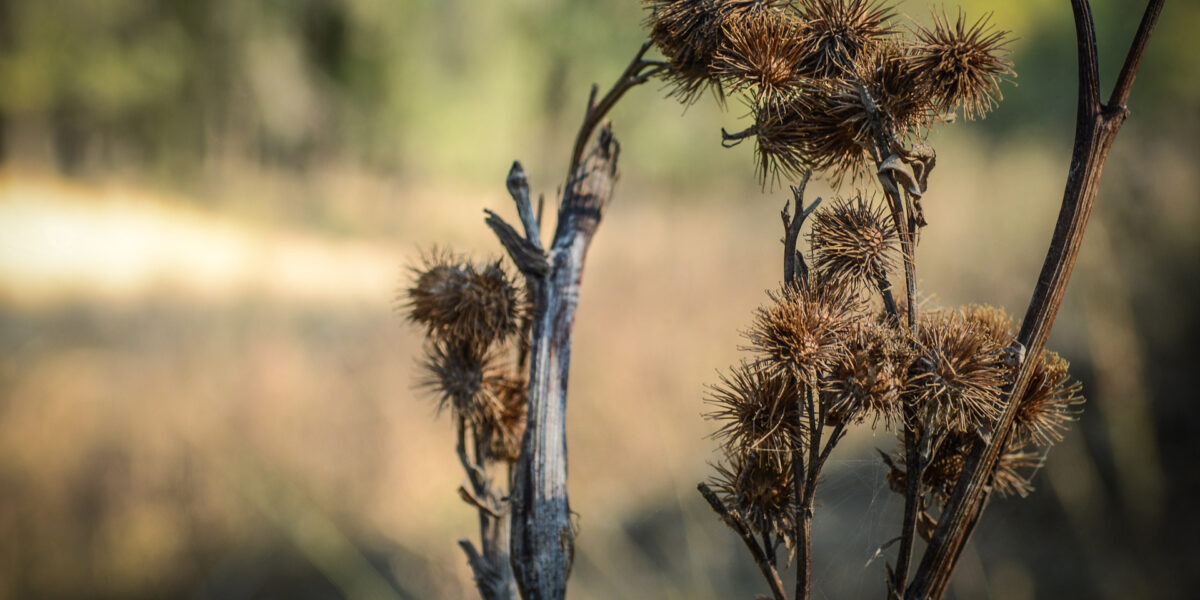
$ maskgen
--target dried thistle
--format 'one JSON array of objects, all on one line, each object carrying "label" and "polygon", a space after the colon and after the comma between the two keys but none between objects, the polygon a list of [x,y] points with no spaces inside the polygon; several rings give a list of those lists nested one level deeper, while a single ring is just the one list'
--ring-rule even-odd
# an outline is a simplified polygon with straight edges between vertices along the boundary
[{"label": "dried thistle", "polygon": [[881,124],[886,128],[888,136],[902,139],[908,137],[929,126],[931,121],[933,110],[930,96],[925,90],[915,53],[909,45],[886,40],[867,59],[860,62],[857,78],[868,90],[879,111]]},{"label": "dried thistle", "polygon": [[447,252],[435,252],[423,258],[420,266],[413,269],[414,281],[408,292],[408,320],[424,325],[430,337],[448,342],[469,344],[480,354],[494,343],[503,341],[518,331],[519,313],[522,306],[517,290],[498,261],[481,267]]},{"label": "dried thistle", "polygon": [[1082,385],[1070,377],[1068,362],[1055,353],[1046,351],[1034,366],[1029,387],[1021,402],[1016,415],[1017,436],[1021,441],[1030,442],[1042,447],[1048,447],[1061,440],[1070,423],[1077,419],[1082,410],[1081,406],[1085,401],[1081,395]]},{"label": "dried thistle", "polygon": [[990,427],[1001,412],[1000,400],[1001,388],[1005,382],[1005,368],[1000,359],[1003,347],[960,313],[952,311],[941,311],[925,315],[918,332],[918,351],[909,373],[909,383],[905,392],[926,424],[933,428],[962,432],[973,432]]},{"label": "dried thistle", "polygon": [[857,177],[867,172],[866,153],[872,142],[869,115],[856,89],[846,81],[805,81],[803,87],[784,99],[758,101],[754,109],[756,142],[756,152],[759,163],[757,170],[761,180],[780,177],[793,178],[807,170],[826,171],[836,186],[847,176]]},{"label": "dried thistle", "polygon": [[769,180],[798,178],[808,169],[803,124],[810,113],[806,98],[798,93],[789,97],[764,97],[753,103],[752,108],[755,124],[753,130],[756,140],[755,153],[757,161],[756,174],[763,185]]},{"label": "dried thistle", "polygon": [[916,69],[924,77],[927,89],[938,112],[953,112],[960,107],[968,119],[980,118],[996,106],[1001,97],[999,86],[1004,77],[1013,74],[1011,62],[1004,57],[1007,53],[1008,31],[994,30],[990,24],[990,12],[968,27],[964,14],[960,11],[952,27],[945,12],[933,14],[933,28],[928,28],[918,25],[916,32],[917,42],[914,47]]},{"label": "dried thistle", "polygon": [[[979,437],[971,433],[949,432],[940,436],[932,445],[934,452],[921,475],[921,484],[930,501],[944,505],[951,495],[961,475],[967,457],[981,441]],[[1002,496],[1025,496],[1033,489],[1027,477],[1021,472],[1040,467],[1041,457],[1035,453],[1024,452],[1019,444],[1012,444],[1002,456],[993,482],[994,490]],[[908,482],[901,450],[896,456],[881,452],[882,459],[889,468],[888,480],[889,486],[895,493],[904,494]]]},{"label": "dried thistle", "polygon": [[515,463],[519,456],[528,402],[528,385],[525,378],[509,375],[488,382],[501,407],[498,413],[491,415],[480,424],[479,432],[485,457],[488,461]]},{"label": "dried thistle", "polygon": [[495,353],[479,354],[473,346],[442,341],[435,341],[427,345],[425,359],[421,365],[428,376],[418,385],[432,390],[439,396],[439,410],[449,407],[456,419],[475,426],[490,422],[499,422],[505,408],[497,392],[505,377]]},{"label": "dried thistle", "polygon": [[672,88],[668,95],[677,97],[686,104],[692,104],[707,88],[712,87],[719,97],[723,94],[712,67],[713,59],[721,44],[721,16],[717,9],[719,0],[651,0],[645,3],[651,13],[647,20],[650,31],[650,38],[668,60],[670,67],[664,76]]},{"label": "dried thistle", "polygon": [[1017,338],[1013,328],[1013,319],[1004,309],[988,305],[969,304],[963,307],[960,312],[971,324],[1001,347],[1008,346]]},{"label": "dried thistle", "polygon": [[758,453],[752,453],[728,455],[729,465],[715,464],[716,476],[712,481],[726,507],[743,518],[755,533],[775,535],[789,546],[794,535],[793,480],[793,470],[789,460],[781,464],[773,459],[768,460]]},{"label": "dried thistle", "polygon": [[873,286],[886,278],[889,271],[895,267],[898,239],[893,219],[879,203],[867,201],[859,194],[852,198],[838,199],[829,207],[821,209],[815,214],[810,236],[815,266],[827,280],[837,280],[851,286]]},{"label": "dried thistle", "polygon": [[776,460],[780,466],[785,464],[790,454],[800,443],[806,433],[800,427],[798,416],[800,391],[793,378],[764,370],[759,365],[744,362],[730,370],[728,375],[720,374],[720,382],[710,387],[707,400],[716,409],[704,416],[723,424],[714,434],[729,454],[755,452],[765,460]]},{"label": "dried thistle", "polygon": [[798,10],[802,21],[806,24],[805,49],[806,58],[803,68],[806,75],[819,79],[838,78],[854,74],[858,62],[872,53],[883,40],[895,31],[890,22],[894,15],[893,8],[877,0],[800,0]]},{"label": "dried thistle", "polygon": [[753,89],[756,98],[768,102],[780,99],[800,83],[801,62],[804,58],[802,41],[804,30],[802,23],[787,13],[769,10],[734,13],[724,21],[725,45],[716,53],[714,70],[731,90]]},{"label": "dried thistle", "polygon": [[784,375],[794,375],[803,383],[810,383],[829,370],[846,351],[846,341],[861,316],[863,303],[848,287],[835,282],[814,280],[801,287],[789,287],[777,293],[769,293],[770,303],[756,310],[753,326],[746,334],[751,344],[749,349],[756,353],[767,370]]},{"label": "dried thistle", "polygon": [[850,341],[848,351],[834,366],[827,389],[822,396],[828,407],[827,423],[861,423],[870,418],[873,428],[881,421],[889,428],[900,420],[902,403],[901,395],[906,383],[907,370],[912,359],[911,347],[897,329],[872,323],[866,323],[859,326]]}]

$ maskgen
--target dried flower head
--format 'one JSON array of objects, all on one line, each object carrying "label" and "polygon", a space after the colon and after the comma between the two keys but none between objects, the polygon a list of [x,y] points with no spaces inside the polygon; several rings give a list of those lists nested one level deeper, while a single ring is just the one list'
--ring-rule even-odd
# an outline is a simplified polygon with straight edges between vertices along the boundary
[{"label": "dried flower head", "polygon": [[755,533],[775,535],[789,544],[794,533],[793,482],[793,470],[789,461],[781,464],[775,460],[766,460],[760,454],[752,453],[729,455],[729,466],[716,464],[717,477],[712,481],[726,507],[743,518]]},{"label": "dried flower head", "polygon": [[712,69],[713,59],[722,42],[721,16],[717,8],[720,0],[651,0],[645,3],[651,12],[647,20],[651,39],[667,59],[671,66],[664,76],[673,88],[668,95],[678,97],[687,104],[694,102],[711,85],[720,96],[720,84]]},{"label": "dried flower head", "polygon": [[828,371],[846,351],[846,340],[861,317],[863,303],[847,286],[815,279],[804,286],[786,288],[778,293],[769,293],[770,302],[756,311],[754,321],[746,336],[750,342],[750,349],[757,354],[767,370],[797,377],[802,383],[815,381],[817,376]]},{"label": "dried flower head", "polygon": [[878,0],[800,0],[798,9],[801,19],[806,24],[805,48],[806,60],[804,66],[805,74],[817,78],[835,78],[853,74],[857,63],[873,52],[883,40],[895,31],[889,22],[893,17],[893,9]]},{"label": "dried flower head", "polygon": [[426,356],[422,364],[427,376],[419,385],[432,390],[439,396],[439,410],[449,407],[456,419],[472,425],[478,425],[499,420],[504,411],[504,405],[496,393],[504,378],[498,359],[494,354],[480,354],[468,344],[435,341],[427,345]]},{"label": "dried flower head", "polygon": [[498,261],[480,266],[445,252],[435,252],[423,258],[422,265],[413,269],[414,281],[408,292],[409,320],[426,326],[430,337],[444,341],[469,343],[481,354],[495,342],[502,341],[517,332],[521,305],[517,290]]},{"label": "dried flower head", "polygon": [[1009,32],[994,30],[989,22],[990,14],[984,16],[969,27],[961,10],[952,26],[945,12],[933,14],[933,28],[918,27],[916,33],[915,60],[918,71],[924,76],[928,92],[932,97],[938,111],[951,112],[961,108],[968,119],[983,116],[993,108],[1001,97],[999,86],[1004,77],[1013,74],[1011,62],[1006,59]]},{"label": "dried flower head", "polygon": [[[921,477],[923,491],[932,501],[942,505],[948,500],[957,484],[968,456],[982,440],[972,433],[950,432],[939,436],[930,446],[935,450]],[[1028,477],[1021,472],[1040,467],[1041,457],[1035,453],[1023,452],[1018,444],[1013,444],[1001,456],[993,482],[994,490],[1002,496],[1025,496],[1033,489]],[[884,463],[889,467],[888,482],[891,489],[900,495],[905,493],[907,482],[907,474],[904,467],[903,449],[893,455],[881,452]]]},{"label": "dried flower head", "polygon": [[492,380],[488,382],[500,404],[500,411],[486,419],[479,426],[479,437],[483,440],[481,445],[486,460],[493,462],[502,462],[515,463],[519,456],[524,429],[528,400],[528,386],[525,378],[511,375]]},{"label": "dried flower head", "polygon": [[898,329],[873,323],[864,323],[857,328],[848,345],[848,351],[834,366],[827,389],[822,396],[828,407],[827,423],[860,423],[870,418],[873,428],[882,420],[886,428],[900,420],[902,408],[901,394],[906,384],[907,371],[912,358],[911,347]]},{"label": "dried flower head", "polygon": [[924,315],[919,329],[917,355],[910,369],[906,397],[914,403],[924,422],[935,428],[962,432],[972,432],[990,426],[1001,415],[1000,392],[1005,380],[1005,368],[1000,359],[1002,347],[958,311],[940,311]]},{"label": "dried flower head", "polygon": [[856,89],[844,81],[821,81],[805,80],[803,85],[787,98],[757,102],[754,110],[758,174],[762,180],[783,176],[793,178],[810,168],[816,171],[826,171],[835,185],[839,185],[846,175],[858,176],[866,173],[866,152],[871,143],[869,116]]},{"label": "dried flower head", "polygon": [[1005,348],[1017,338],[1013,329],[1013,320],[1004,309],[988,305],[968,304],[961,309],[961,313],[971,324],[994,341],[998,345]]},{"label": "dried flower head", "polygon": [[1045,448],[1061,440],[1070,423],[1077,419],[1082,410],[1081,406],[1085,400],[1080,394],[1083,385],[1069,377],[1069,363],[1054,352],[1044,352],[1033,368],[1030,384],[1018,408],[1016,416],[1017,438]]},{"label": "dried flower head", "polygon": [[885,278],[896,262],[897,235],[893,220],[881,204],[865,200],[860,193],[852,198],[837,199],[830,207],[820,209],[814,216],[810,237],[815,266],[827,280],[838,280],[852,286],[873,286]]},{"label": "dried flower head", "polygon": [[753,131],[756,139],[755,153],[757,161],[756,173],[764,186],[768,180],[773,182],[781,178],[789,180],[799,178],[808,168],[803,124],[810,113],[806,98],[798,93],[789,97],[766,96],[753,103],[752,112],[755,123]]},{"label": "dried flower head", "polygon": [[723,424],[714,434],[730,454],[755,452],[765,460],[776,460],[781,466],[806,433],[800,427],[798,415],[799,390],[792,377],[766,371],[756,364],[744,362],[730,370],[728,375],[720,374],[720,382],[710,387],[706,400],[716,408],[705,416]]},{"label": "dried flower head", "polygon": [[803,53],[802,39],[804,32],[802,23],[787,13],[771,10],[761,10],[731,15],[724,23],[725,43],[715,56],[715,72],[733,90],[752,89],[756,97],[764,101],[780,99],[800,83],[800,70]]},{"label": "dried flower head", "polygon": [[900,139],[906,138],[929,126],[933,111],[930,98],[924,87],[915,52],[908,45],[886,40],[867,59],[860,62],[857,78],[867,89],[879,112],[879,120],[891,136]]}]

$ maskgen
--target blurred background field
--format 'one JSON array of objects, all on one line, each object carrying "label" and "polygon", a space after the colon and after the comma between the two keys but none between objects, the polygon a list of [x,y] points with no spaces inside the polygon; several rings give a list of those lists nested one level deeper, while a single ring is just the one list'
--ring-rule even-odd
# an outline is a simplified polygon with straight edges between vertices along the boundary
[{"label": "blurred background field", "polygon": [[[415,388],[421,339],[393,310],[409,264],[435,243],[486,257],[500,254],[482,220],[482,208],[512,213],[502,181],[513,158],[523,160],[535,191],[553,198],[591,81],[611,82],[644,37],[636,1],[297,0],[293,1],[0,0],[0,598],[472,598],[475,592],[455,539],[477,535],[474,515],[454,493],[461,479],[448,420]],[[589,259],[576,331],[569,423],[572,503],[581,528],[571,598],[749,598],[762,591],[749,557],[694,493],[715,457],[702,402],[704,385],[738,358],[739,333],[780,272],[778,211],[789,194],[757,187],[749,145],[723,151],[718,128],[737,128],[746,110],[734,101],[723,112],[706,99],[686,111],[652,83],[632,91],[612,115],[622,148],[622,180]],[[1131,99],[1132,114],[1111,155],[1089,236],[1050,345],[1070,360],[1089,400],[1082,421],[1052,453],[1029,499],[993,501],[952,587],[957,598],[1185,598],[1198,581],[1200,396],[1192,379],[1200,365],[1200,77],[1200,5],[1169,2]],[[931,224],[920,244],[920,282],[931,306],[987,301],[1022,315],[1057,212],[1073,126],[1075,71],[1069,4],[964,1],[969,16],[993,9],[996,25],[1013,31],[1017,83],[988,120],[943,126],[931,138],[940,155],[925,204]],[[888,435],[859,431],[835,453],[817,501],[815,573],[820,598],[882,597],[883,563],[870,557],[895,534],[902,503],[887,488],[874,448],[891,448]],[[1111,82],[1140,13],[1140,3],[1095,1],[1104,82]],[[900,12],[925,20],[927,3],[908,1]]]}]

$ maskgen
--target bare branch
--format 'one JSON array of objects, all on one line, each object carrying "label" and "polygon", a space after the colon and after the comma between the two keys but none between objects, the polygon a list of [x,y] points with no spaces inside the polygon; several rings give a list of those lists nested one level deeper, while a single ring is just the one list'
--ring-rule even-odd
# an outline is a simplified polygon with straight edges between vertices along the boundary
[{"label": "bare branch", "polygon": [[803,174],[799,184],[791,187],[796,208],[796,218],[789,218],[788,206],[786,204],[781,214],[785,228],[784,251],[784,282],[789,286],[793,286],[798,276],[803,285],[807,283],[807,269],[802,256],[797,249],[800,231],[806,219],[821,201],[820,197],[809,207],[805,209],[803,196],[813,171],[806,169]]},{"label": "bare branch", "polygon": [[522,222],[525,232],[525,237],[532,247],[540,252],[544,252],[540,237],[539,217],[535,215],[530,196],[528,180],[525,172],[519,161],[514,161],[506,180],[507,187],[517,207],[519,216]]},{"label": "bare branch", "polygon": [[1151,0],[1148,4],[1122,68],[1107,106],[1114,108],[1124,108],[1130,94],[1134,80],[1146,50],[1150,36],[1164,6],[1164,0]]},{"label": "bare branch", "polygon": [[494,232],[520,271],[528,276],[535,277],[544,276],[549,270],[549,264],[545,256],[544,251],[537,247],[529,240],[519,234],[516,230],[493,211],[485,209],[486,217],[485,222]]},{"label": "bare branch", "polygon": [[[1105,110],[1099,105],[1095,39],[1090,8],[1086,0],[1071,0],[1076,23],[1080,87],[1075,141],[1060,213],[1045,261],[1017,339],[1031,358],[1042,353],[1074,267],[1096,196],[1105,160],[1127,113],[1123,110]],[[1010,386],[1005,390],[1006,408],[996,425],[990,443],[977,445],[968,457],[961,476],[944,509],[922,561],[905,596],[911,600],[942,597],[954,568],[987,502],[991,489],[990,483],[1001,455],[1011,436],[1019,402],[1028,388],[1036,360],[1025,360],[1019,367]],[[1128,58],[1113,95],[1116,100],[1125,100],[1161,5],[1161,0],[1151,0]]]},{"label": "bare branch", "polygon": [[748,526],[741,517],[730,511],[713,491],[704,483],[700,483],[697,487],[701,494],[725,524],[729,527],[743,540],[771,589],[774,600],[787,600],[782,581],[776,569],[764,551],[755,540]]},{"label": "bare branch", "polygon": [[568,171],[568,180],[574,176],[592,133],[620,98],[630,89],[645,82],[652,76],[666,67],[661,61],[645,60],[644,56],[653,43],[649,41],[645,41],[631,62],[612,87],[598,103],[595,100],[597,89],[594,85],[590,95],[584,120],[576,138]]}]

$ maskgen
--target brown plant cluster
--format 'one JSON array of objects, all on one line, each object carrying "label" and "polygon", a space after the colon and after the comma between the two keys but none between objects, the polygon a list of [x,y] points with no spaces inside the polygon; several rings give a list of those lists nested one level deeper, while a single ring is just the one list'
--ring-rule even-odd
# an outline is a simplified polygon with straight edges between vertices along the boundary
[{"label": "brown plant cluster", "polygon": [[969,120],[986,115],[1000,99],[1000,83],[1013,74],[1007,54],[1008,32],[994,29],[987,16],[970,23],[960,11],[953,24],[944,13],[935,13],[932,26],[900,27],[894,6],[884,0],[647,0],[649,36],[670,63],[663,75],[670,88],[669,94],[692,104],[708,89],[723,101],[729,92],[745,94],[754,123],[732,140],[754,136],[760,179],[795,178],[806,169],[827,172],[836,184],[848,176],[865,176],[879,149],[923,137],[933,123],[960,110]]},{"label": "brown plant cluster", "polygon": [[483,464],[495,462],[514,463],[519,454],[528,394],[526,381],[517,365],[506,359],[519,337],[526,335],[523,324],[526,311],[525,292],[518,289],[499,261],[477,264],[451,253],[434,251],[412,270],[412,284],[407,290],[405,307],[409,321],[425,328],[426,334],[425,356],[421,363],[426,378],[420,384],[438,396],[439,408],[449,408],[456,425],[472,436],[477,460]]},{"label": "brown plant cluster", "polygon": [[[770,294],[745,333],[750,358],[729,370],[707,393],[708,417],[719,424],[715,436],[724,454],[712,484],[719,491],[726,510],[740,517],[756,535],[790,547],[796,542],[795,524],[804,503],[810,501],[821,464],[847,427],[864,423],[894,431],[902,441],[927,449],[919,463],[921,534],[928,534],[932,511],[945,503],[958,480],[969,453],[982,446],[1002,412],[1005,392],[1020,358],[1012,354],[1016,337],[1011,319],[1002,309],[976,305],[923,312],[915,328],[903,325],[904,312],[881,312],[879,295],[899,261],[894,224],[879,201],[859,196],[834,200],[813,213],[806,275]],[[1080,385],[1069,377],[1065,360],[1048,351],[1035,359],[1033,384],[1020,402],[1015,435],[994,477],[994,488],[1003,495],[1026,495],[1031,488],[1029,480],[1048,449],[1078,415],[1081,402]],[[908,466],[903,446],[896,455],[884,454],[892,490],[906,492]]]}]

